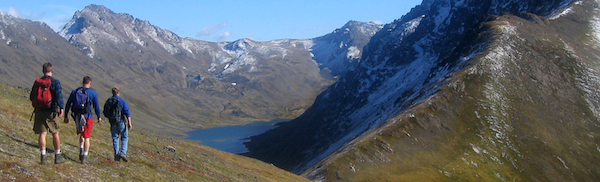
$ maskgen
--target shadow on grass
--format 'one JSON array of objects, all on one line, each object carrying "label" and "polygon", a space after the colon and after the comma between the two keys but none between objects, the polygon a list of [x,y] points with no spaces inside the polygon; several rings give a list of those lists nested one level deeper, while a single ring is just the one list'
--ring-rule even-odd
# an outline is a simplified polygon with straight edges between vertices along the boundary
[{"label": "shadow on grass", "polygon": [[[19,138],[11,134],[8,134],[7,136],[12,139],[16,141],[17,142],[22,143],[26,145],[34,148],[39,149],[39,144],[35,143],[28,142],[21,138]],[[54,153],[54,150],[52,149],[48,149],[48,148],[46,149],[47,153]],[[14,154],[8,154],[10,155],[17,156]],[[5,152],[3,151],[3,153],[7,153]]]}]

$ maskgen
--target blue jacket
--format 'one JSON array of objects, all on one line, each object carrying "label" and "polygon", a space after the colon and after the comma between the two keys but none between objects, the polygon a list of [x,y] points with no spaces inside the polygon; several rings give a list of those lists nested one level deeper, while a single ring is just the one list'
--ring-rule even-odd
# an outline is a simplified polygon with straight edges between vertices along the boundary
[{"label": "blue jacket", "polygon": [[[94,90],[90,88],[88,88],[87,93],[92,105],[95,109],[95,112],[97,116],[97,118],[101,118],[100,113],[100,108],[99,106],[97,92]],[[68,116],[69,111],[71,108],[71,107],[75,100],[77,89],[74,89],[71,93],[69,97],[65,106],[65,116]],[[84,114],[85,117],[89,118],[93,118],[93,113],[92,112]]]}]

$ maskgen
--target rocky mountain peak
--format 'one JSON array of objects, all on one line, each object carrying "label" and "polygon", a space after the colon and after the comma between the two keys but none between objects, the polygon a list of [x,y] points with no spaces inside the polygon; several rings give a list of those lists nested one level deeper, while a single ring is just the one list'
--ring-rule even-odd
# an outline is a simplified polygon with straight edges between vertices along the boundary
[{"label": "rocky mountain peak", "polygon": [[383,26],[382,24],[378,24],[374,22],[363,22],[351,20],[342,27],[337,29],[332,32],[333,35],[340,33],[345,34],[349,34],[354,32],[352,31],[358,31],[358,33],[370,36],[374,35],[376,32],[380,30]]},{"label": "rocky mountain peak", "polygon": [[161,47],[166,51],[172,54],[177,54],[181,52],[180,48],[176,47],[173,43],[179,43],[182,41],[180,37],[170,31],[162,29],[151,24],[147,21],[138,19],[128,14],[122,13],[115,13],[106,7],[99,5],[89,5],[84,10],[76,12],[72,18],[59,33],[62,36],[71,42],[86,42],[83,44],[76,44],[79,48],[93,58],[96,54],[95,49],[93,44],[99,40],[104,40],[119,43],[135,43],[138,48],[151,46]]},{"label": "rocky mountain peak", "polygon": [[[51,30],[51,29],[46,23],[39,21],[33,21],[25,19],[22,19],[20,18],[7,13],[1,12],[0,13],[0,22],[4,23],[5,25],[18,26],[23,26],[23,23],[27,22],[28,23],[32,22],[40,25],[46,29],[46,28]],[[27,33],[27,31],[22,32],[25,33]]]},{"label": "rocky mountain peak", "polygon": [[92,4],[87,6],[81,11],[79,12],[84,13],[95,13],[99,15],[106,16],[111,16],[116,14],[116,13],[109,9],[104,6],[100,5]]},{"label": "rocky mountain peak", "polygon": [[232,51],[246,51],[255,46],[256,46],[256,42],[253,40],[248,38],[244,38],[232,42],[224,46],[224,49]]}]

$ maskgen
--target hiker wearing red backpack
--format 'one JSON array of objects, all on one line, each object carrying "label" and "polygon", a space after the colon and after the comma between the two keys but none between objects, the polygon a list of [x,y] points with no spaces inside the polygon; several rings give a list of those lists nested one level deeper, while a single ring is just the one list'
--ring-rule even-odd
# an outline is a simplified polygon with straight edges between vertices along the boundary
[{"label": "hiker wearing red backpack", "polygon": [[64,112],[63,105],[62,90],[60,82],[52,77],[53,73],[53,66],[50,62],[43,64],[43,70],[44,76],[35,80],[30,95],[30,99],[34,108],[35,119],[33,129],[36,134],[39,134],[39,146],[41,154],[41,164],[46,164],[46,137],[48,132],[52,133],[53,137],[53,142],[55,149],[55,164],[59,164],[65,162],[64,157],[60,149],[59,126],[57,118],[63,117]]},{"label": "hiker wearing red backpack", "polygon": [[[94,122],[93,120],[92,105],[95,109],[95,112],[99,122],[103,121],[100,115],[100,109],[98,101],[97,92],[90,88],[92,84],[92,78],[86,75],[83,79],[83,86],[73,90],[70,95],[65,106],[66,110],[65,114],[68,115],[69,111],[72,110],[72,117],[74,118],[77,129],[77,133],[80,134],[80,153],[79,158],[82,164],[86,163],[87,158],[90,146],[90,140]],[[69,117],[64,117],[65,123],[69,123]]]}]

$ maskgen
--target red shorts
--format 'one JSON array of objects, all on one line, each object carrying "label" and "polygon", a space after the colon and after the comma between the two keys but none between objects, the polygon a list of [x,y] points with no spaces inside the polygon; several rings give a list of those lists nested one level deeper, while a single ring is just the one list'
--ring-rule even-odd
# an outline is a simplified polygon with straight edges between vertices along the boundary
[{"label": "red shorts", "polygon": [[86,121],[86,125],[84,129],[84,132],[77,132],[77,134],[82,134],[84,138],[91,138],[91,135],[94,122],[93,118],[91,118],[85,117]]}]

